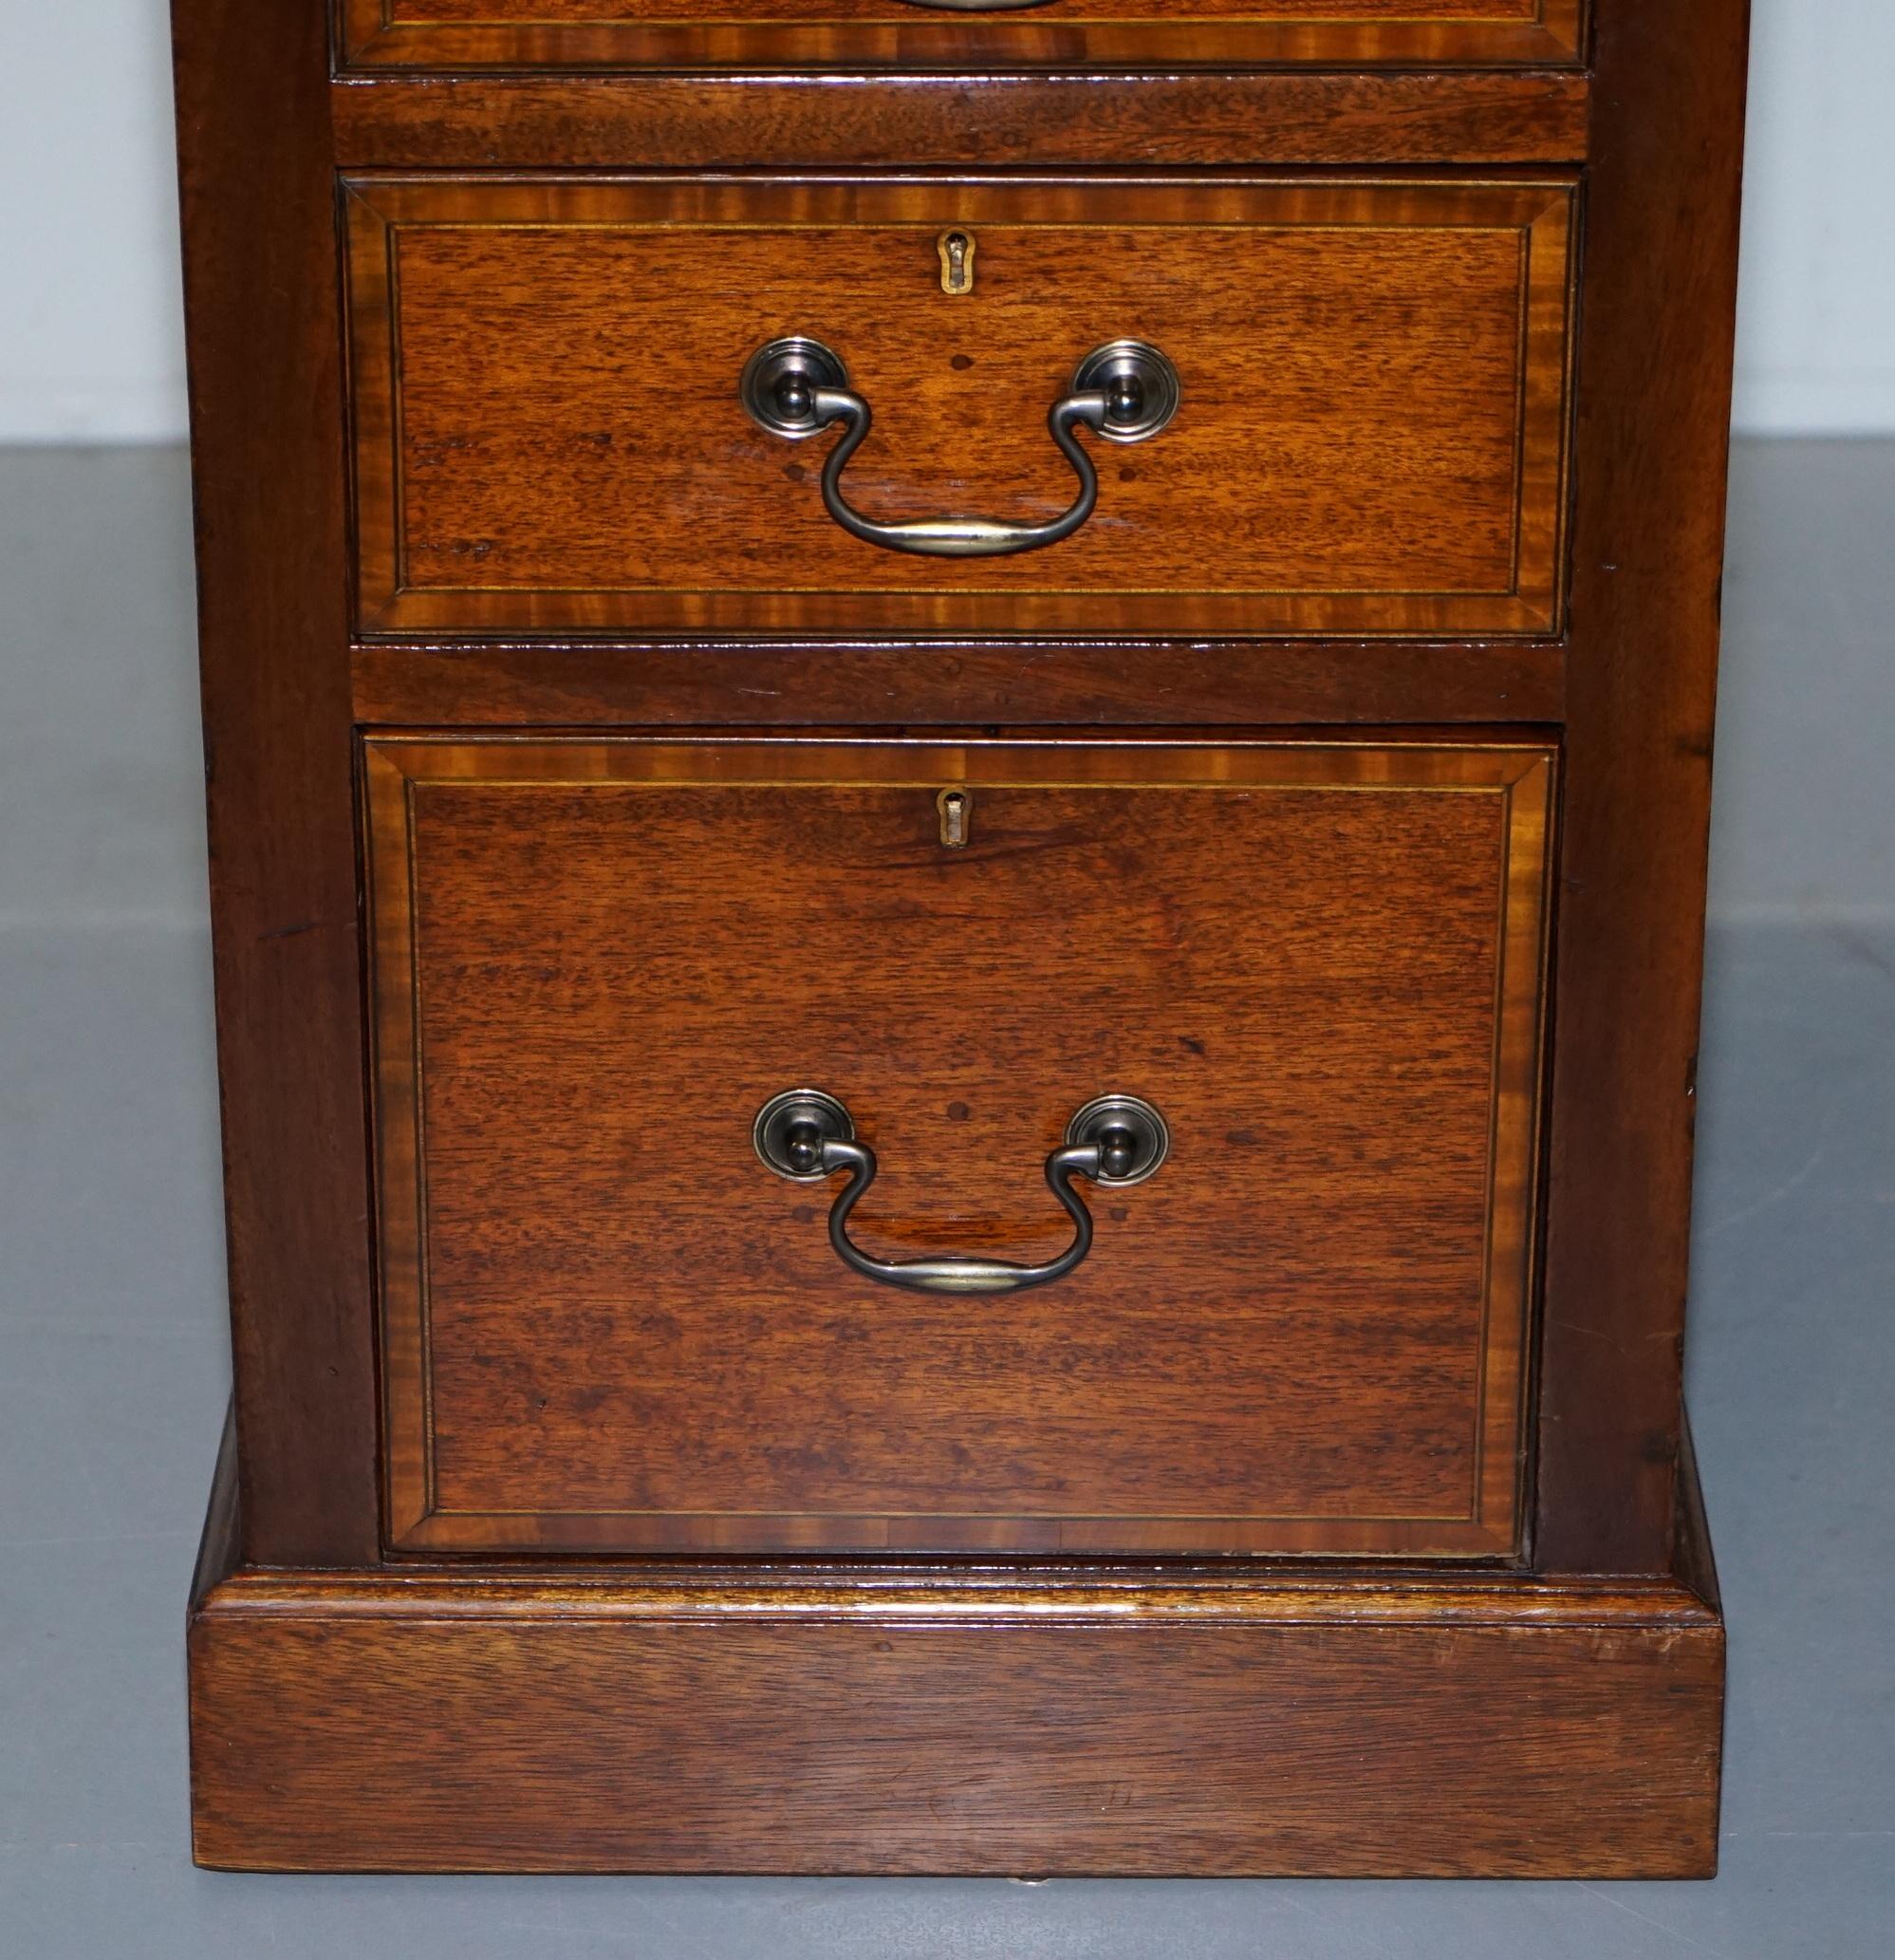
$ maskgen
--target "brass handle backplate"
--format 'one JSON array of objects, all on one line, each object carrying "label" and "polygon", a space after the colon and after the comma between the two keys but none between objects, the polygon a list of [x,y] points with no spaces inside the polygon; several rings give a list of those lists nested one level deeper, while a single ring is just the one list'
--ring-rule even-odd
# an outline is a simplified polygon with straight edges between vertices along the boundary
[{"label": "brass handle backplate", "polygon": [[1157,1109],[1136,1097],[1116,1094],[1097,1097],[1075,1113],[1067,1128],[1063,1144],[1045,1160],[1045,1181],[1074,1224],[1074,1239],[1064,1252],[1043,1264],[1023,1264],[957,1254],[896,1261],[878,1260],[856,1245],[846,1232],[849,1215],[873,1182],[878,1168],[874,1152],[855,1139],[853,1121],[843,1103],[819,1090],[784,1091],[764,1105],[753,1123],[752,1139],[757,1154],[770,1168],[792,1182],[817,1183],[841,1170],[850,1178],[831,1207],[827,1226],[831,1245],[845,1266],[864,1277],[895,1287],[937,1293],[981,1294],[1015,1291],[1059,1279],[1077,1268],[1091,1249],[1094,1229],[1089,1212],[1072,1184],[1080,1176],[1105,1186],[1132,1185],[1152,1176],[1169,1154],[1169,1133]]}]

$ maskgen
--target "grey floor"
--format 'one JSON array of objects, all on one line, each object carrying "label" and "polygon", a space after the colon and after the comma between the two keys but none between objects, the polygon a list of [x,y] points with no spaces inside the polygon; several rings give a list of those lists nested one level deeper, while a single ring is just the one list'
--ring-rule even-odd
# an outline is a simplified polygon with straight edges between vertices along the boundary
[{"label": "grey floor", "polygon": [[181,1607],[227,1385],[184,467],[174,452],[0,455],[0,1954],[24,1960],[482,1955],[1051,1960],[1291,1956],[1884,1956],[1895,1951],[1895,444],[1743,446],[1736,479],[1690,1377],[1695,1418],[1733,1633],[1723,1876],[1702,1885],[261,1878],[197,1874],[187,1860]]}]

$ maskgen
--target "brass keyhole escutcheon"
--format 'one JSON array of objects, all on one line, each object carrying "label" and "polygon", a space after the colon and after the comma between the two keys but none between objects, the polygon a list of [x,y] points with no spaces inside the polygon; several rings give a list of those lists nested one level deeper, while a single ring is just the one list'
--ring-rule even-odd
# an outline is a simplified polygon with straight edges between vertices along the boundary
[{"label": "brass keyhole escutcheon", "polygon": [[957,849],[965,848],[969,840],[972,796],[964,788],[949,788],[940,791],[936,800],[939,818],[939,839],[943,848]]},{"label": "brass keyhole escutcheon", "polygon": [[965,295],[974,290],[974,263],[976,247],[973,233],[962,229],[955,228],[942,233],[937,242],[941,267],[940,280],[942,290],[951,295]]}]

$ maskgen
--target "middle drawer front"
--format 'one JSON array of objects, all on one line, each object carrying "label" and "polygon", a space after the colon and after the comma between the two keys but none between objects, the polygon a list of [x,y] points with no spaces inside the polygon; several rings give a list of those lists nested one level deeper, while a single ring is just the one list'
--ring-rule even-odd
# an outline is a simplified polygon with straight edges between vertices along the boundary
[{"label": "middle drawer front", "polygon": [[[361,626],[369,633],[1542,635],[1559,627],[1573,185],[1566,180],[864,181],[438,177],[354,179],[346,202]],[[835,521],[818,481],[841,424],[804,441],[771,433],[744,411],[739,380],[759,346],[794,335],[834,354],[873,423],[836,488],[849,507],[881,525],[963,518],[1044,528],[1074,506],[1082,472],[1057,449],[1047,422],[1093,349],[1130,339],[1160,350],[1177,372],[1176,415],[1138,443],[1076,433],[1099,477],[1092,514],[1061,541],[1013,555],[920,555],[864,540]]]},{"label": "middle drawer front", "polygon": [[[831,1549],[1503,1556],[1517,1547],[1552,752],[1521,744],[513,738],[375,737],[363,755],[373,952],[388,1533],[396,1547],[466,1552]],[[968,1291],[966,1260],[1046,1264],[1080,1242],[1041,1172],[1078,1111],[1105,1095],[1142,1098],[1169,1127],[1169,1156],[1136,1185],[1075,1179],[1097,1237],[1071,1270],[1023,1291]],[[752,1126],[784,1091],[836,1096],[881,1164],[846,1227],[860,1260],[951,1262],[917,1291],[845,1260],[825,1229],[845,1167],[799,1184],[768,1167]]]}]

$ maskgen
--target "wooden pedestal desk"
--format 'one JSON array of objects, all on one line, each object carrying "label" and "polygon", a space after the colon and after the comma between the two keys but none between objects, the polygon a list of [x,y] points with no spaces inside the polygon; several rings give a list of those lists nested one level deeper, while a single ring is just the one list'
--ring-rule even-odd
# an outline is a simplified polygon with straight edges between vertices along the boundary
[{"label": "wooden pedestal desk", "polygon": [[261,1869],[1690,1876],[1715,1861],[1724,1639],[1679,1394],[1745,50],[1742,0],[176,0],[236,1397],[189,1619],[195,1855]]}]

